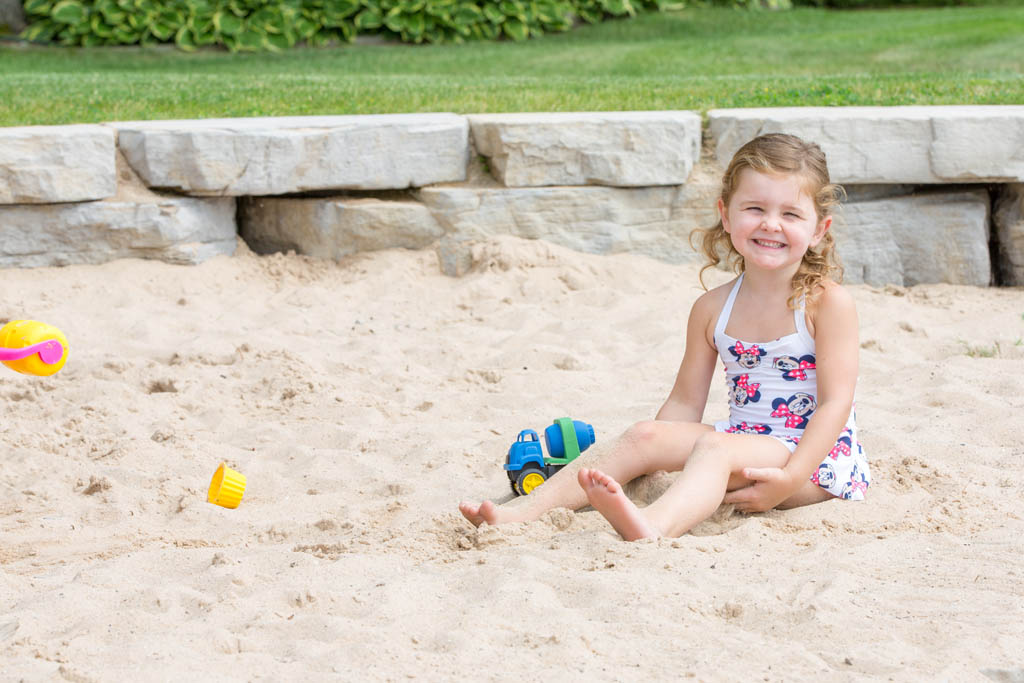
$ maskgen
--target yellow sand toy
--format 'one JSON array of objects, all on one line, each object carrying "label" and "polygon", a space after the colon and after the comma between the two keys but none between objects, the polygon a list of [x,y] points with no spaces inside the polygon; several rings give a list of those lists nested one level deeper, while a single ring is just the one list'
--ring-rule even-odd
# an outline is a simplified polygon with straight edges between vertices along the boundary
[{"label": "yellow sand toy", "polygon": [[246,487],[246,476],[226,466],[226,463],[221,463],[212,478],[208,493],[208,502],[230,509],[237,508],[241,501]]},{"label": "yellow sand toy", "polygon": [[19,373],[43,376],[52,375],[64,367],[70,349],[67,340],[61,331],[52,325],[32,320],[12,320],[0,329],[0,362]]}]

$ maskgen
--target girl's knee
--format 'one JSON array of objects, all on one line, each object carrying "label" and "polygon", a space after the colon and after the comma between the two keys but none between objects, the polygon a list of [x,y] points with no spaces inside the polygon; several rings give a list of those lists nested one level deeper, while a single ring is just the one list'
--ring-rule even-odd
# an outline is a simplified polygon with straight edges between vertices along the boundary
[{"label": "girl's knee", "polygon": [[722,432],[713,431],[709,431],[698,436],[695,441],[693,451],[695,455],[699,453],[713,451],[721,451],[726,444],[730,435]]},{"label": "girl's knee", "polygon": [[710,432],[698,436],[690,459],[697,460],[705,459],[714,461],[722,465],[733,475],[749,464],[744,461],[744,451],[735,449],[736,444],[732,434],[720,432]]},{"label": "girl's knee", "polygon": [[657,422],[648,420],[638,422],[629,427],[624,434],[624,438],[633,444],[639,446],[650,443],[656,438],[658,430]]},{"label": "girl's knee", "polygon": [[622,440],[623,447],[640,466],[642,471],[646,473],[665,468],[663,453],[663,442],[659,441],[660,428],[656,421],[642,421],[634,424],[627,429],[623,435]]}]

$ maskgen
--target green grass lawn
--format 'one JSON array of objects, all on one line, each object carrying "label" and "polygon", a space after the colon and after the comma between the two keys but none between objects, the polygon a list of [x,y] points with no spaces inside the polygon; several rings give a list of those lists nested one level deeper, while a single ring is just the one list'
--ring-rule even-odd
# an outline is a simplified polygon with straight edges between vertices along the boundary
[{"label": "green grass lawn", "polygon": [[165,48],[53,48],[0,43],[0,126],[148,119],[414,112],[591,111],[810,105],[1024,104],[1024,6],[999,6],[842,12],[808,9],[785,12],[748,12],[711,8],[645,15],[629,21],[613,21],[531,41],[438,46],[362,44],[321,49],[298,49],[280,54],[230,54],[213,50],[188,54]]}]

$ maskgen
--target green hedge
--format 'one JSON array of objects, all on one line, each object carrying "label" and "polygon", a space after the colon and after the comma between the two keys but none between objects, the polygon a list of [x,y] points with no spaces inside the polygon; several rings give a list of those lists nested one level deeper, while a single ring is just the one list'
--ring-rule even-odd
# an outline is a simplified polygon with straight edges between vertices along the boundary
[{"label": "green hedge", "polygon": [[316,46],[337,42],[352,42],[358,34],[374,34],[411,43],[439,43],[506,38],[518,41],[549,32],[569,30],[577,17],[594,24],[608,17],[632,16],[641,11],[661,9],[669,0],[54,0],[26,0],[24,5],[29,25],[20,36],[26,40],[58,43],[69,46],[89,46],[175,43],[184,51],[215,44],[236,51],[283,50],[300,43]]},{"label": "green hedge", "polygon": [[1009,4],[1020,0],[792,0],[794,5],[836,9],[865,9],[931,7],[962,6],[974,6],[986,4]]}]

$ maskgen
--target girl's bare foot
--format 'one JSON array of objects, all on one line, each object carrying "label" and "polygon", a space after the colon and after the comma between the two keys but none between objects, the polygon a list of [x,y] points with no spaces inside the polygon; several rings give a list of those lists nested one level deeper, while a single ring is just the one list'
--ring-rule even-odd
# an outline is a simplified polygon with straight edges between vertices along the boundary
[{"label": "girl's bare foot", "polygon": [[583,468],[578,472],[578,479],[588,498],[590,505],[603,515],[624,540],[631,541],[643,538],[656,538],[660,536],[657,530],[647,521],[642,512],[624,493],[621,486],[609,476],[598,470]]},{"label": "girl's bare foot", "polygon": [[498,509],[493,502],[486,500],[478,505],[463,501],[459,505],[459,509],[465,518],[475,526],[479,526],[485,522],[490,525],[498,524],[501,521]]}]

